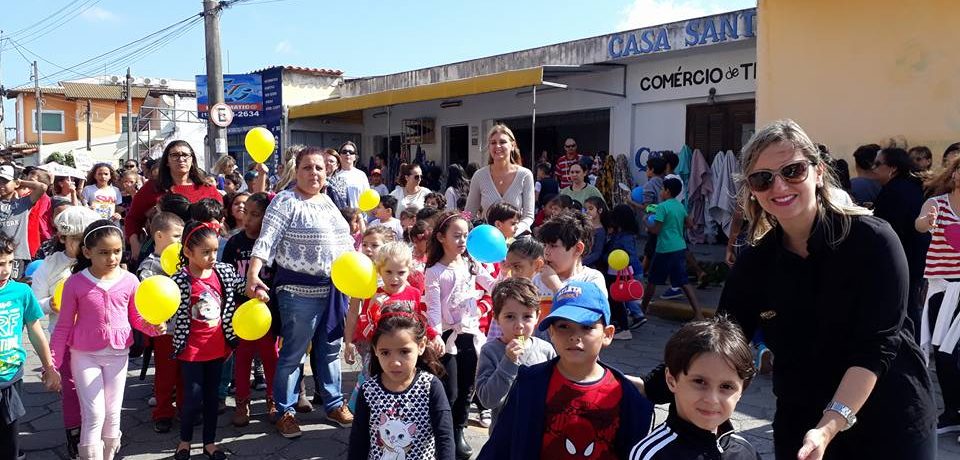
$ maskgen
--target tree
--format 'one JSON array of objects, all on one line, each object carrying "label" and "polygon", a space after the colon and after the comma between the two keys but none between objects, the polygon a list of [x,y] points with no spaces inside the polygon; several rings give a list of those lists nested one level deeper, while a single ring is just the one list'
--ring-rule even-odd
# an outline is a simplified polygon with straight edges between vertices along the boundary
[{"label": "tree", "polygon": [[74,155],[70,152],[64,154],[60,152],[55,152],[46,157],[45,163],[54,162],[58,163],[65,166],[76,167],[75,162]]}]

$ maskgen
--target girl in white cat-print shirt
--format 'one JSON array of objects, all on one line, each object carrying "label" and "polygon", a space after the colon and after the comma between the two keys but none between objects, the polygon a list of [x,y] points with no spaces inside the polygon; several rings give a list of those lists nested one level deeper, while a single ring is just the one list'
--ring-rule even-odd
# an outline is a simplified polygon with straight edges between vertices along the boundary
[{"label": "girl in white cat-print shirt", "polygon": [[402,310],[390,310],[379,318],[371,343],[375,358],[370,364],[371,378],[361,386],[349,442],[348,460],[454,460],[453,426],[450,409],[442,384],[437,376],[443,372],[435,351],[427,344],[425,319],[414,311]]}]

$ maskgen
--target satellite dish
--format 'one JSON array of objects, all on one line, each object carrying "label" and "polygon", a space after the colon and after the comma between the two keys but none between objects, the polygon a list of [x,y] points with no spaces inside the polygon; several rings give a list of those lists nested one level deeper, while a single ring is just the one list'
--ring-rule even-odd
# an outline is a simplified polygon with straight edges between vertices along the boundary
[{"label": "satellite dish", "polygon": [[114,83],[118,83],[119,79],[119,77],[115,76],[111,76],[111,82]]},{"label": "satellite dish", "polygon": [[144,78],[143,80],[143,84],[146,85],[150,85],[151,81],[151,79],[149,78]]}]

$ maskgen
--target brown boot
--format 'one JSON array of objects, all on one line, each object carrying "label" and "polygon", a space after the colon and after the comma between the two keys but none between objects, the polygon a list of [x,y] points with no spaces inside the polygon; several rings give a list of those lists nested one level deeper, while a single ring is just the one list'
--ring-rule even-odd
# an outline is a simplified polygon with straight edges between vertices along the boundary
[{"label": "brown boot", "polygon": [[284,414],[276,424],[278,431],[283,438],[291,439],[300,437],[302,433],[299,426],[294,417],[293,413],[287,413]]},{"label": "brown boot", "polygon": [[350,411],[346,404],[342,404],[342,405],[328,413],[327,412],[326,418],[331,421],[345,428],[351,427],[354,419],[353,415]]},{"label": "brown boot", "polygon": [[267,416],[270,423],[275,423],[277,420],[279,415],[272,397],[266,398],[266,402]]},{"label": "brown boot", "polygon": [[249,399],[245,400],[237,400],[234,414],[232,418],[232,424],[236,427],[243,427],[248,425],[250,421],[250,416]]}]

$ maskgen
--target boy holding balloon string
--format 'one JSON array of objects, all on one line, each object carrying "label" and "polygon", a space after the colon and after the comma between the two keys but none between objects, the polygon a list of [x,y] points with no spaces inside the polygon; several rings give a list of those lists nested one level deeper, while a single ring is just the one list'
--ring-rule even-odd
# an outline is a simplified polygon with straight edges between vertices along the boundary
[{"label": "boy holding balloon string", "polygon": [[[263,364],[266,383],[266,405],[269,419],[274,421],[277,412],[272,398],[274,377],[278,356],[277,336],[268,329],[263,336],[254,340],[240,339],[236,351],[234,367],[234,379],[236,387],[236,407],[232,422],[233,426],[242,427],[248,425],[250,420],[250,375],[254,355],[258,354]],[[263,217],[271,200],[268,194],[261,192],[250,195],[246,203],[246,217],[242,231],[231,237],[224,246],[222,262],[235,266],[238,273],[246,273],[250,260],[255,242],[261,231]],[[260,278],[268,282],[273,279],[273,268],[265,265],[260,272]],[[241,293],[236,303],[243,305],[250,300]],[[261,307],[260,313],[264,315],[264,321],[270,318],[269,311]]]}]

